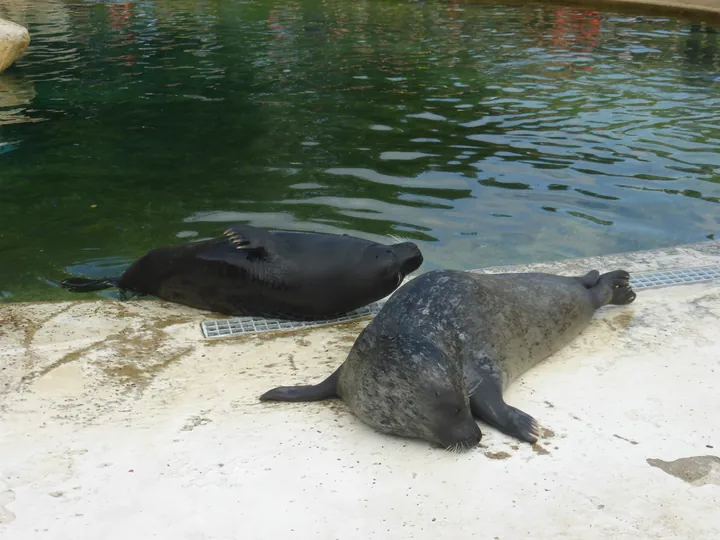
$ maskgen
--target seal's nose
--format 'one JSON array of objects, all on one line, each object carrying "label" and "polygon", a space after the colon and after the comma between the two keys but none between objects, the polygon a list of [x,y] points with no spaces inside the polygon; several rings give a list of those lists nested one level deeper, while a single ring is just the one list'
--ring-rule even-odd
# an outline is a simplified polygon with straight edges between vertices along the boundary
[{"label": "seal's nose", "polygon": [[472,418],[468,421],[459,423],[452,427],[449,431],[444,434],[441,441],[441,445],[447,449],[460,450],[467,450],[478,445],[482,438],[482,433],[477,423]]},{"label": "seal's nose", "polygon": [[478,445],[482,439],[482,432],[479,427],[475,423],[476,429],[477,427],[476,431],[465,443],[466,448],[472,448]]},{"label": "seal's nose", "polygon": [[401,272],[405,275],[407,275],[419,268],[424,260],[422,253],[418,246],[412,242],[406,242],[394,245],[393,250],[401,267]]}]

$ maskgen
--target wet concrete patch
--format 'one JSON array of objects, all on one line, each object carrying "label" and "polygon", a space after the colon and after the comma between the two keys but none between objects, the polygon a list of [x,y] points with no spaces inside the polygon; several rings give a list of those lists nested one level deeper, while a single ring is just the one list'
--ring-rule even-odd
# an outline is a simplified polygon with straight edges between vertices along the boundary
[{"label": "wet concrete patch", "polygon": [[193,431],[197,427],[206,425],[212,422],[213,420],[209,418],[202,416],[191,416],[187,421],[180,431]]},{"label": "wet concrete patch", "polygon": [[497,460],[504,460],[510,458],[511,456],[509,453],[501,451],[499,452],[491,452],[489,451],[484,453],[486,457],[490,459]]},{"label": "wet concrete patch", "polygon": [[551,453],[541,445],[537,443],[536,443],[532,445],[532,448],[534,452],[540,455],[548,455]]},{"label": "wet concrete patch", "polygon": [[0,525],[10,523],[16,519],[16,515],[5,507],[15,501],[15,493],[11,490],[7,490],[0,493]]},{"label": "wet concrete patch", "polygon": [[659,469],[688,483],[695,486],[700,486],[708,484],[720,485],[720,457],[712,455],[706,455],[704,456],[694,456],[677,459],[673,461],[666,461],[654,458],[649,458],[646,460],[648,464]]}]

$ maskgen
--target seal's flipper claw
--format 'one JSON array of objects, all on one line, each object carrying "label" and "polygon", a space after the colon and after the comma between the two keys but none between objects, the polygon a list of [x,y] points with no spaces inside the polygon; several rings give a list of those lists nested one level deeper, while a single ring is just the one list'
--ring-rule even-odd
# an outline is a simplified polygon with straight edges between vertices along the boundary
[{"label": "seal's flipper claw", "polygon": [[632,303],[636,298],[636,294],[628,284],[623,286],[619,286],[614,288],[612,297],[611,304],[620,305],[626,305]]},{"label": "seal's flipper claw", "polygon": [[529,443],[536,443],[539,437],[539,425],[533,417],[526,413],[506,404],[503,399],[500,385],[498,381],[486,376],[470,397],[470,403],[473,414],[482,420],[505,434]]},{"label": "seal's flipper claw", "polygon": [[256,252],[264,257],[268,256],[275,251],[275,243],[272,233],[266,230],[248,225],[240,224],[236,224],[228,227],[223,231],[223,235],[231,242],[236,249],[246,251],[252,251]]}]

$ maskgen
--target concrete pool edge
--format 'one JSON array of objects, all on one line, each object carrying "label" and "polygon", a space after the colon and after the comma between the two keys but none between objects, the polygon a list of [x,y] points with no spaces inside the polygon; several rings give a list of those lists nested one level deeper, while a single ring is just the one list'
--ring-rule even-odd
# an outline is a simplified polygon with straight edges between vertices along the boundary
[{"label": "concrete pool edge", "polygon": [[[168,538],[342,538],[346,540],[399,537],[429,539],[465,537],[479,525],[487,538],[555,538],[667,540],[716,538],[720,533],[720,467],[720,420],[715,413],[719,355],[720,283],[716,281],[641,291],[632,306],[605,308],[576,342],[525,375],[507,394],[507,401],[539,418],[545,432],[538,446],[522,445],[483,425],[483,446],[465,455],[449,454],[419,442],[384,436],[364,426],[340,403],[261,405],[256,396],[276,384],[318,381],[341,362],[365,321],[258,336],[241,336],[218,340],[203,340],[198,327],[207,314],[157,301],[129,302],[94,301],[0,305],[0,370],[0,536],[13,540],[72,537],[113,540],[130,536]],[[641,252],[511,267],[514,271],[540,270],[573,274],[590,266],[606,269],[621,266],[636,272],[720,264],[720,241]]]},{"label": "concrete pool edge", "polygon": [[[536,0],[535,4],[546,6],[553,6],[596,11],[614,11],[631,15],[641,16],[646,15],[673,16],[677,17],[696,18],[711,17],[713,21],[720,19],[720,3],[716,0],[690,0],[683,2],[675,0],[549,0]],[[491,0],[473,0],[469,3],[489,4]],[[509,4],[527,4],[518,0],[509,0]]]},{"label": "concrete pool edge", "polygon": [[681,2],[676,0],[599,0],[596,2],[592,2],[584,0],[568,0],[570,4],[587,5],[610,6],[620,6],[628,8],[654,8],[660,10],[665,10],[669,13],[672,12],[684,14],[691,14],[701,15],[705,14],[720,15],[720,3],[716,0],[689,0],[685,2]]},{"label": "concrete pool edge", "polygon": [[705,266],[712,266],[720,264],[720,240],[708,240],[702,242],[683,244],[668,247],[615,253],[593,256],[532,263],[485,267],[473,270],[475,272],[491,273],[514,272],[553,272],[570,275],[581,273],[587,268],[595,268],[601,271],[607,271],[617,267],[621,267],[632,273],[646,273],[685,268]]},{"label": "concrete pool edge", "polygon": [[[582,274],[591,269],[606,271],[616,267],[625,269],[636,275],[636,288],[641,289],[657,281],[663,272],[683,269],[696,270],[700,268],[707,269],[708,279],[714,279],[720,268],[720,257],[700,258],[700,254],[707,255],[720,254],[720,240],[684,245],[656,250],[648,250],[607,255],[519,265],[496,266],[469,270],[479,273],[527,272],[536,271],[567,274]],[[217,316],[203,320],[200,325],[203,337],[207,339],[221,339],[234,336],[294,330],[304,328],[313,328],[371,318],[378,313],[389,296],[379,301],[332,320],[308,322],[285,321],[255,317],[233,317]],[[664,266],[660,268],[647,261],[653,257],[668,258],[694,252],[698,262],[703,263],[687,266],[688,260],[683,265],[680,260],[675,260],[672,266]],[[410,275],[405,282],[416,276]],[[668,282],[679,281],[670,278]],[[668,283],[674,286],[681,283]]]}]

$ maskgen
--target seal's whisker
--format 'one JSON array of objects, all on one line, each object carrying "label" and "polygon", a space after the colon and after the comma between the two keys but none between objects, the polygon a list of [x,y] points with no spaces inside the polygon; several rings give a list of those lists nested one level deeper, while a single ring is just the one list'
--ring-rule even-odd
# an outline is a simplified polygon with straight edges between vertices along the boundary
[{"label": "seal's whisker", "polygon": [[390,238],[396,242],[399,243],[409,242],[410,240],[406,238],[396,235],[389,235],[389,239]]}]

